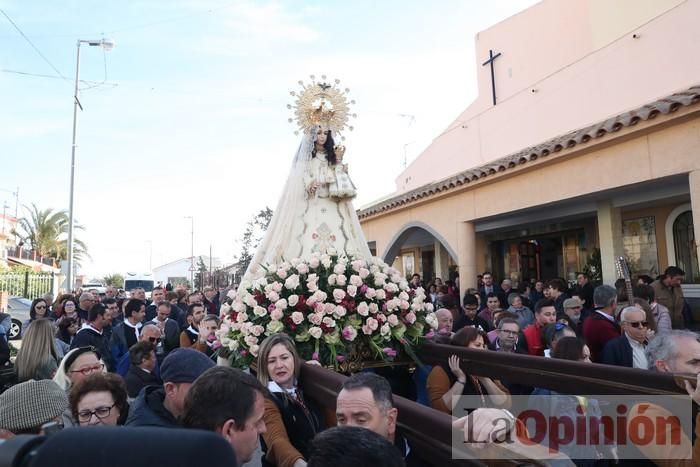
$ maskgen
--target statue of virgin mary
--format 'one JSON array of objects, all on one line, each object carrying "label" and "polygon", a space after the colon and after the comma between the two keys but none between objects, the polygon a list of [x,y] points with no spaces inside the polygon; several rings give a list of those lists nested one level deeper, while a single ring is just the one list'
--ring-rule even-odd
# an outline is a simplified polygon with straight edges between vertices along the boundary
[{"label": "statue of virgin mary", "polygon": [[345,94],[334,85],[323,83],[313,83],[304,87],[295,104],[295,111],[302,134],[302,139],[292,163],[291,170],[274,214],[264,237],[246,273],[248,277],[255,277],[265,273],[260,266],[276,265],[297,258],[307,258],[314,253],[324,254],[331,250],[358,258],[369,259],[371,255],[352,202],[357,190],[349,177],[347,164],[343,164],[344,146],[335,146],[334,137],[346,126],[349,116]]}]

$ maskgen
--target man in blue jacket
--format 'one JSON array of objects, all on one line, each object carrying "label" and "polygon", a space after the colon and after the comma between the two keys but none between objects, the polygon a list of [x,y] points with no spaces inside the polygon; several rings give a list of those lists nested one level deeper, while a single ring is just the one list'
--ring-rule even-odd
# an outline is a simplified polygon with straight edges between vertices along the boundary
[{"label": "man in blue jacket", "polygon": [[647,343],[648,324],[646,321],[646,316],[644,311],[636,307],[626,307],[620,314],[621,319],[622,335],[608,342],[604,348],[603,353],[602,363],[606,364],[633,368],[648,369],[648,363],[645,351]]}]

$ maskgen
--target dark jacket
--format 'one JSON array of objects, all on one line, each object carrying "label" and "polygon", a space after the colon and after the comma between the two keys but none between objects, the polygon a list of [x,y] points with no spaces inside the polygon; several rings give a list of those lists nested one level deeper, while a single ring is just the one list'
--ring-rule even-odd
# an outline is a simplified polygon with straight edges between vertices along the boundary
[{"label": "dark jacket", "polygon": [[463,328],[468,326],[481,327],[484,332],[487,332],[491,330],[489,323],[477,315],[473,320],[462,314],[458,320],[453,324],[453,332],[456,332]]},{"label": "dark jacket", "polygon": [[148,386],[143,389],[131,405],[125,426],[139,427],[148,426],[154,427],[177,428],[180,426],[175,417],[164,407],[163,403],[165,396],[164,388],[157,386]]},{"label": "dark jacket", "polygon": [[[508,308],[507,299],[504,292],[500,286],[493,284],[493,291],[498,297],[502,308]],[[484,286],[482,286],[479,291],[482,306],[486,306],[487,300],[487,295],[486,290]]]},{"label": "dark jacket", "polygon": [[[163,342],[162,341],[165,354],[167,354],[176,348],[180,347],[180,328],[178,322],[175,320],[168,318],[165,323],[164,330]],[[151,321],[146,324],[154,324],[158,325],[157,321]],[[171,309],[175,310],[176,306]]]},{"label": "dark jacket", "polygon": [[149,386],[158,386],[162,385],[162,381],[153,373],[150,373],[136,366],[131,365],[126,375],[125,380],[126,383],[128,396],[132,398],[136,398],[144,387]]},{"label": "dark jacket", "polygon": [[80,329],[71,342],[71,350],[80,347],[93,346],[99,351],[108,371],[113,372],[115,369],[115,362],[110,351],[109,343],[104,335],[99,333],[91,327],[87,327]]},{"label": "dark jacket", "polygon": [[607,342],[604,348],[602,358],[602,363],[605,364],[633,368],[633,351],[627,337],[623,334],[623,335]]},{"label": "dark jacket", "polygon": [[115,363],[120,361],[123,356],[129,352],[129,348],[125,334],[126,331],[131,332],[134,331],[123,322],[113,327],[112,334],[109,344],[111,352],[112,358]]},{"label": "dark jacket", "polygon": [[144,322],[147,322],[152,320],[156,317],[157,311],[157,307],[155,304],[151,304],[146,307],[145,311],[145,315]]}]

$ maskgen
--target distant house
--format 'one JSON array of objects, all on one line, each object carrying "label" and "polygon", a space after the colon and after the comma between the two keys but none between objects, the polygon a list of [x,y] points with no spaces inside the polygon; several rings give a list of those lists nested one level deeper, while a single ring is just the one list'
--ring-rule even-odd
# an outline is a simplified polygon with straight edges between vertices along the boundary
[{"label": "distant house", "polygon": [[208,271],[210,269],[216,270],[222,266],[222,262],[219,258],[213,257],[210,262],[210,257],[205,255],[200,255],[193,258],[189,257],[179,259],[154,268],[153,271],[154,280],[158,283],[160,282],[164,285],[168,283],[175,285],[179,283],[184,283],[189,281],[191,276],[191,269],[193,264],[195,269],[192,273],[194,276],[197,272],[197,266],[201,260],[205,265]]}]

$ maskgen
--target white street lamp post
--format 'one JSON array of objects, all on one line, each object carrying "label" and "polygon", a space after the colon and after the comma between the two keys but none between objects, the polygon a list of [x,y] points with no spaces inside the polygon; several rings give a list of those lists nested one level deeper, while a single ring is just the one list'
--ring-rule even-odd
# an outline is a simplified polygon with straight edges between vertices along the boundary
[{"label": "white street lamp post", "polygon": [[74,93],[74,108],[73,117],[72,140],[71,170],[70,181],[69,210],[68,242],[67,249],[67,255],[68,267],[66,284],[69,292],[73,290],[74,270],[74,193],[75,171],[76,136],[77,122],[77,111],[79,106],[82,111],[82,106],[78,98],[78,91],[80,63],[80,48],[81,44],[85,44],[102,47],[106,51],[110,51],[115,45],[114,41],[109,39],[102,39],[98,40],[77,40],[77,52],[75,82]]}]

